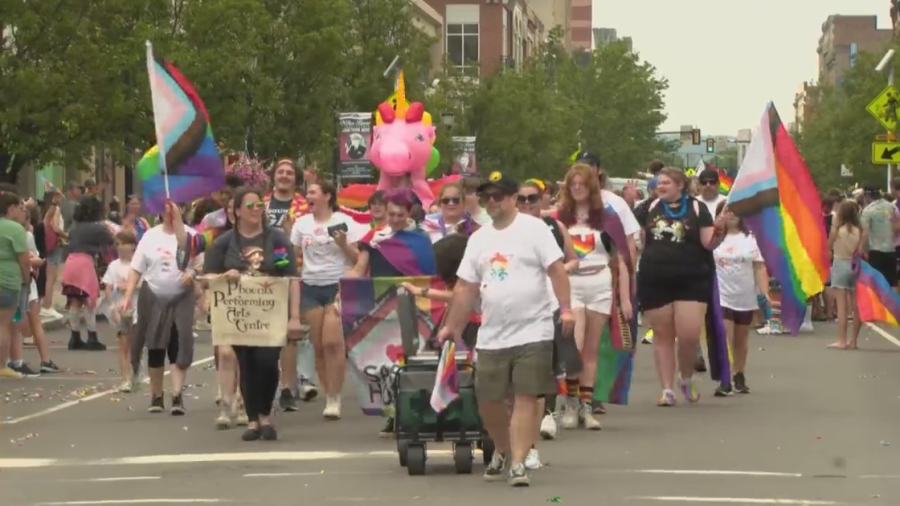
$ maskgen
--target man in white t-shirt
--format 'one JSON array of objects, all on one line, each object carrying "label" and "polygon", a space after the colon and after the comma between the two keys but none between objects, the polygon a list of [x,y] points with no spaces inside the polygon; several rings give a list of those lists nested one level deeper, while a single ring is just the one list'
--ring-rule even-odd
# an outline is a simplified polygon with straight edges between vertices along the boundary
[{"label": "man in white t-shirt", "polygon": [[[596,154],[586,151],[580,151],[576,157],[576,163],[582,163],[590,166],[596,177],[600,179],[601,195],[602,201],[607,205],[611,206],[621,220],[626,237],[633,264],[637,258],[637,253],[636,240],[641,229],[632,209],[625,200],[606,188],[607,177],[603,171],[599,158]],[[636,269],[636,264],[631,267]]]},{"label": "man in white t-shirt", "polygon": [[[496,171],[477,190],[493,221],[471,235],[458,271],[458,278],[448,316],[437,338],[442,341],[459,336],[466,323],[472,301],[481,298],[482,324],[478,333],[476,349],[478,358],[475,383],[480,413],[487,431],[495,443],[496,451],[485,472],[484,478],[489,481],[501,480],[509,459],[508,482],[514,486],[527,486],[529,481],[524,462],[538,429],[538,419],[534,416],[539,396],[555,391],[555,378],[553,373],[554,303],[545,283],[548,276],[559,304],[564,332],[571,332],[575,326],[570,305],[569,281],[563,265],[563,254],[546,224],[540,219],[517,212],[516,201],[518,183]],[[512,416],[507,406],[512,401]]]},{"label": "man in white t-shirt", "polygon": [[720,203],[727,200],[727,197],[719,193],[719,175],[716,171],[709,169],[705,169],[698,175],[698,183],[700,187],[700,200],[706,205],[710,212],[711,216],[715,217],[717,208]]}]

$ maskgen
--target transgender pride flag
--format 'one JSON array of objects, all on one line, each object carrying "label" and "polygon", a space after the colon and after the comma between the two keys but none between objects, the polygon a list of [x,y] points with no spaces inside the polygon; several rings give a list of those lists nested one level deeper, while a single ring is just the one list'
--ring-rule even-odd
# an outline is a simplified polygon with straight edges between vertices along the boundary
[{"label": "transgender pride flag", "polygon": [[446,409],[449,404],[459,397],[459,385],[458,370],[455,357],[456,346],[454,340],[449,340],[444,343],[442,350],[434,387],[430,403],[436,413],[440,413]]},{"label": "transgender pride flag", "polygon": [[225,170],[214,140],[206,108],[193,86],[174,66],[154,53],[151,43],[147,41],[147,63],[153,107],[157,145],[145,154],[137,168],[137,174],[141,182],[146,213],[160,213],[164,211],[166,199],[170,199],[177,203],[187,203],[225,186]]}]

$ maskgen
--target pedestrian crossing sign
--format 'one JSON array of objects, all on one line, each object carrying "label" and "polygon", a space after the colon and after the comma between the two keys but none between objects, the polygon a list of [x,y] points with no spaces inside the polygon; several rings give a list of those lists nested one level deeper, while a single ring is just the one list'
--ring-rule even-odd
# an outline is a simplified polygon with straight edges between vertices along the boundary
[{"label": "pedestrian crossing sign", "polygon": [[898,111],[900,111],[900,92],[892,85],[888,85],[876,98],[869,103],[866,109],[884,128],[892,132],[896,130],[898,119]]}]

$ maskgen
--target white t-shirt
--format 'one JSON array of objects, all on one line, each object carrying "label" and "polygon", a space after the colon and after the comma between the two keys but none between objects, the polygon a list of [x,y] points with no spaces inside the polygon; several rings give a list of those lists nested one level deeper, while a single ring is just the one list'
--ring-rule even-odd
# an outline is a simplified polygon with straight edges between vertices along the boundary
[{"label": "white t-shirt", "polygon": [[754,262],[763,262],[757,243],[750,234],[737,233],[739,234],[728,234],[723,241],[714,251],[721,306],[727,308],[738,311],[745,311],[756,310],[758,306],[754,274]]},{"label": "white t-shirt", "polygon": [[[126,264],[120,259],[116,259],[108,265],[106,272],[101,281],[108,287],[112,288],[112,297],[111,304],[117,304],[123,299],[125,294],[123,290],[118,287],[127,281],[132,267],[131,263]],[[131,306],[132,311],[137,307],[137,301],[138,293],[136,290],[132,297]],[[133,315],[136,321],[136,310]]]},{"label": "white t-shirt", "polygon": [[608,265],[610,260],[609,253],[606,248],[601,239],[601,233],[584,224],[576,224],[568,229],[577,256],[579,260],[579,269],[591,268]]},{"label": "white t-shirt", "polygon": [[707,207],[711,215],[715,220],[716,216],[716,211],[718,206],[720,202],[728,200],[726,196],[718,194],[715,199],[708,201],[700,196],[698,200],[704,203]]},{"label": "white t-shirt", "polygon": [[343,224],[347,225],[347,237],[348,245],[357,242],[368,232],[368,228],[357,223],[349,216],[341,212],[334,212],[329,220],[323,223],[317,223],[313,215],[309,214],[303,216],[294,223],[291,234],[291,241],[295,246],[300,247],[303,255],[302,278],[304,283],[314,286],[322,286],[336,284],[345,273],[346,258],[342,251],[328,232],[328,227]]},{"label": "white t-shirt", "polygon": [[601,194],[602,201],[606,204],[612,207],[621,220],[625,235],[628,236],[639,234],[640,230],[640,226],[636,218],[632,209],[623,198],[608,190],[602,189]]},{"label": "white t-shirt", "polygon": [[[130,267],[142,275],[143,280],[157,297],[168,299],[176,297],[191,287],[183,285],[181,281],[182,273],[179,269],[177,257],[177,241],[174,234],[166,234],[161,225],[149,229],[138,244]],[[184,227],[189,236],[195,235],[195,231],[189,227]]]},{"label": "white t-shirt", "polygon": [[503,349],[526,344],[552,340],[554,335],[552,298],[547,288],[547,268],[554,262],[564,257],[546,223],[537,218],[518,213],[513,223],[499,231],[492,225],[483,226],[471,236],[457,274],[459,278],[467,282],[480,284],[482,323],[478,333],[477,348],[487,350]]}]

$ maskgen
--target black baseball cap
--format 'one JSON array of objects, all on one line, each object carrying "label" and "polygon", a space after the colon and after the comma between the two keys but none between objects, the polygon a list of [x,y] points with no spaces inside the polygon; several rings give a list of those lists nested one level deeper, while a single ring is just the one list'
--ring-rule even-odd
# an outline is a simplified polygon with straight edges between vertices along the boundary
[{"label": "black baseball cap", "polygon": [[864,185],[863,190],[865,195],[873,197],[881,197],[881,192],[880,187],[876,184],[869,183]]},{"label": "black baseball cap", "polygon": [[518,192],[519,188],[518,182],[498,171],[494,171],[489,175],[488,180],[480,184],[477,189],[479,193],[484,191],[491,187],[495,187],[510,195]]},{"label": "black baseball cap", "polygon": [[719,182],[719,174],[715,170],[709,169],[705,169],[698,175],[698,181],[703,182],[707,181],[714,182]]},{"label": "black baseball cap", "polygon": [[576,156],[576,163],[584,163],[591,166],[596,167],[600,167],[600,161],[599,156],[591,152],[587,151],[579,151]]}]

